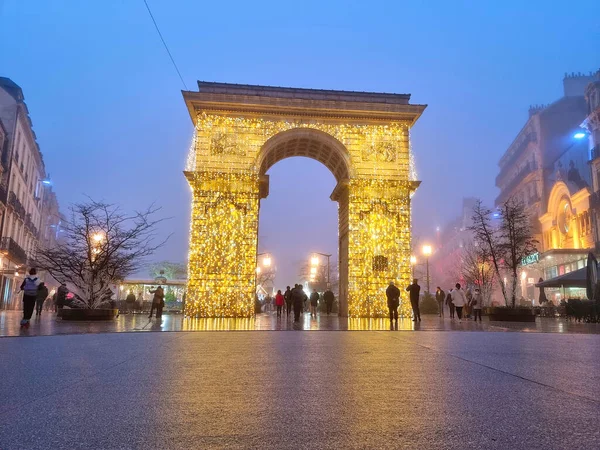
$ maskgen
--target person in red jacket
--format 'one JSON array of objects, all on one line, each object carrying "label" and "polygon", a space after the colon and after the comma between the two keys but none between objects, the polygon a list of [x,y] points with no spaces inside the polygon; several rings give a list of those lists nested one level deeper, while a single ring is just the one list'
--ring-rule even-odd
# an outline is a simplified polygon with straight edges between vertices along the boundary
[{"label": "person in red jacket", "polygon": [[277,317],[281,317],[282,313],[282,308],[284,304],[284,297],[281,292],[281,290],[278,290],[276,295],[275,302],[277,309]]}]

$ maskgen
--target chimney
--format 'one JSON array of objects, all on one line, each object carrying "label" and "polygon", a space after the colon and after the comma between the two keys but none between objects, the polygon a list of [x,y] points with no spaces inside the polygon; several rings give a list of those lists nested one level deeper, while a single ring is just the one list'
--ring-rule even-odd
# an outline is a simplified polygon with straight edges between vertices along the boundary
[{"label": "chimney", "polygon": [[563,81],[564,97],[575,97],[584,96],[585,90],[589,83],[593,82],[595,77],[592,73],[588,74],[584,74],[580,72],[578,73],[565,74]]}]

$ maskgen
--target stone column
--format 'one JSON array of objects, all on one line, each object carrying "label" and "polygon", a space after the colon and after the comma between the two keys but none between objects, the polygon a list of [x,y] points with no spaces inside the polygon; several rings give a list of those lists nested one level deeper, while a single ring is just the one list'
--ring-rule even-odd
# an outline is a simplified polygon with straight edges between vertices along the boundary
[{"label": "stone column", "polygon": [[259,178],[251,172],[197,172],[185,172],[193,193],[188,274],[188,284],[185,314],[194,317],[251,317],[254,313],[255,279],[259,202]]},{"label": "stone column", "polygon": [[410,303],[404,288],[410,284],[411,269],[410,264],[411,238],[410,195],[419,183],[405,181],[391,180],[351,179],[348,188],[349,219],[348,248],[349,271],[348,278],[348,311],[350,317],[386,317],[388,313],[385,291],[390,281],[394,281],[401,291],[401,306],[400,313],[405,317],[410,317]]}]

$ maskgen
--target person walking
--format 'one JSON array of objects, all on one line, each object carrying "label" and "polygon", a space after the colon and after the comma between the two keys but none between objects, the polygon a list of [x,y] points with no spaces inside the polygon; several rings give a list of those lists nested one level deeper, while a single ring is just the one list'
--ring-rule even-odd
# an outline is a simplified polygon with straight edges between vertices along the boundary
[{"label": "person walking", "polygon": [[467,301],[465,293],[461,288],[460,283],[456,283],[455,287],[457,288],[452,291],[452,302],[456,309],[456,315],[458,316],[459,322],[462,322],[462,316],[463,308]]},{"label": "person walking", "polygon": [[418,284],[418,279],[415,278],[412,284],[407,287],[406,289],[409,293],[410,300],[413,311],[413,321],[421,321],[419,306],[420,291],[420,287]]},{"label": "person walking", "polygon": [[40,284],[40,279],[36,276],[37,272],[35,268],[31,268],[27,277],[23,281],[20,288],[24,293],[23,296],[23,318],[21,321],[21,327],[29,328],[29,322],[33,313],[36,303],[38,288]]},{"label": "person walking", "polygon": [[126,298],[127,311],[128,313],[133,314],[134,312],[136,299],[135,295],[132,290],[130,290]]},{"label": "person walking", "polygon": [[142,313],[143,311],[143,305],[144,301],[143,297],[143,293],[141,290],[138,294],[136,304],[136,308],[137,308],[139,313]]},{"label": "person walking", "polygon": [[387,304],[389,310],[390,324],[390,330],[393,326],[393,322],[394,320],[397,329],[398,315],[398,311],[400,294],[400,290],[395,286],[394,282],[390,282],[386,290]]},{"label": "person walking", "polygon": [[49,292],[48,288],[46,287],[44,282],[41,282],[38,287],[37,293],[36,296],[36,316],[41,316],[41,315],[43,308],[44,303],[48,296]]},{"label": "person walking", "polygon": [[436,298],[438,305],[439,317],[444,317],[444,302],[446,299],[446,295],[444,291],[438,285],[436,292]]},{"label": "person walking", "polygon": [[311,317],[315,317],[316,319],[317,314],[318,300],[319,302],[320,296],[315,288],[313,291],[310,296],[310,309]]},{"label": "person walking", "polygon": [[482,320],[481,313],[482,311],[483,297],[481,293],[479,288],[476,288],[472,299],[471,302],[474,320],[476,323],[478,316],[480,323]]},{"label": "person walking", "polygon": [[156,318],[160,318],[162,315],[162,309],[164,305],[164,292],[163,287],[159,285],[154,291],[150,290],[149,289],[149,293],[154,294],[153,298],[149,318],[151,318],[155,308],[156,310]]},{"label": "person walking", "polygon": [[450,312],[450,318],[453,320],[455,317],[455,307],[453,303],[452,302],[452,289],[449,289],[447,296],[446,294],[446,298],[445,302],[448,307]]},{"label": "person walking", "polygon": [[281,292],[281,290],[278,290],[275,298],[275,302],[277,310],[277,316],[279,319],[282,315],[282,310],[284,303],[284,297]]},{"label": "person walking", "polygon": [[284,296],[286,307],[286,316],[290,317],[289,316],[292,310],[292,292],[289,285],[288,287],[287,285],[285,293],[283,294]]},{"label": "person walking", "polygon": [[328,316],[332,311],[332,307],[335,299],[334,293],[330,290],[332,289],[328,289],[324,292],[323,296],[326,306],[326,310]]},{"label": "person walking", "polygon": [[292,297],[294,313],[294,322],[299,322],[301,313],[303,306],[304,300],[306,296],[300,286],[297,283],[292,291]]}]

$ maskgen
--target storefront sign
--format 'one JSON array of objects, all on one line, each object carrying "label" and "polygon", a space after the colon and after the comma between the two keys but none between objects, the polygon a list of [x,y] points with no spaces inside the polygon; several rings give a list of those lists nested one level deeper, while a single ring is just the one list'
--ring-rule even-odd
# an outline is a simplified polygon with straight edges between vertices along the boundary
[{"label": "storefront sign", "polygon": [[523,258],[522,257],[521,264],[523,266],[530,265],[539,262],[539,258],[540,256],[539,252],[535,252]]}]

